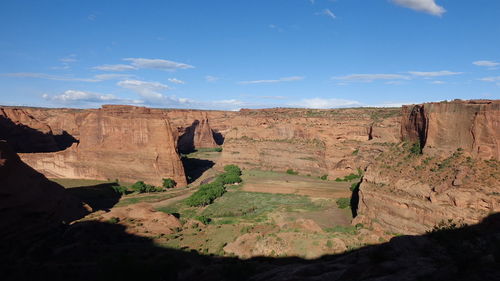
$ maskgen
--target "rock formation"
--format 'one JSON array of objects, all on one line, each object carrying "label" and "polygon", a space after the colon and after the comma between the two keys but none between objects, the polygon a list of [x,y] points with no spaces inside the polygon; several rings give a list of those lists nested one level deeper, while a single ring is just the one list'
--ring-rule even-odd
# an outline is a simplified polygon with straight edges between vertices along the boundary
[{"label": "rock formation", "polygon": [[6,241],[13,239],[20,239],[26,234],[33,235],[37,233],[41,233],[62,223],[68,223],[83,216],[89,212],[81,201],[67,194],[63,187],[49,180],[21,161],[17,154],[10,147],[6,141],[0,140],[0,241]]},{"label": "rock formation", "polygon": [[181,186],[187,185],[182,164],[176,150],[176,138],[173,134],[168,118],[163,112],[141,107],[123,106],[103,106],[103,109],[67,112],[61,110],[59,118],[53,118],[54,112],[49,113],[33,110],[34,114],[40,114],[48,124],[52,124],[62,131],[68,125],[68,131],[79,141],[66,150],[48,153],[21,153],[21,158],[31,166],[49,177],[111,180],[118,179],[124,182],[133,182],[141,180],[151,184],[161,185],[162,178],[172,178]]},{"label": "rock formation", "polygon": [[201,148],[214,148],[219,147],[215,141],[214,137],[214,133],[210,127],[208,119],[205,115],[201,121],[195,120],[192,125],[186,128],[184,133],[179,137],[178,147],[180,151],[184,153],[188,153]]},{"label": "rock formation", "polygon": [[419,155],[409,149],[411,144],[394,145],[378,157],[374,163],[368,167],[359,190],[359,215],[353,223],[371,224],[391,233],[417,234],[430,230],[437,224],[451,220],[455,223],[463,223],[470,224],[478,222],[489,214],[500,211],[500,177],[500,166],[498,165],[500,132],[500,101],[455,101],[409,106],[404,106],[401,127],[402,139],[420,143],[425,154]]},{"label": "rock formation", "polygon": [[448,152],[455,151],[458,147],[470,153],[474,156],[484,159],[500,159],[500,101],[482,100],[462,101],[458,100],[452,102],[428,103],[420,105],[404,106],[401,128],[402,138],[414,142],[419,141],[425,153]]}]

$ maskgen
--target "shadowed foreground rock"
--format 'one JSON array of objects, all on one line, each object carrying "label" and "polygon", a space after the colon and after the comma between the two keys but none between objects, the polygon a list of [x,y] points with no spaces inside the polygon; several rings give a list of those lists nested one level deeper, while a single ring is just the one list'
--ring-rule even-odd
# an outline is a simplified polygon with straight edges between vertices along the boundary
[{"label": "shadowed foreground rock", "polygon": [[28,232],[31,235],[42,233],[47,230],[64,222],[68,223],[76,219],[83,217],[88,211],[82,202],[66,193],[65,189],[61,186],[49,180],[21,161],[17,155],[4,140],[0,140],[0,239],[4,241],[10,239],[18,239]]},{"label": "shadowed foreground rock", "polygon": [[314,260],[305,260],[298,258],[254,258],[246,260],[226,257],[205,256],[197,253],[159,247],[149,239],[128,234],[122,225],[94,222],[81,222],[68,227],[54,230],[34,244],[27,244],[24,239],[19,240],[15,247],[24,251],[4,252],[0,264],[3,280],[200,280],[350,280],[500,280],[500,213],[490,216],[479,224],[458,229],[445,229],[421,236],[404,236],[393,238],[390,242],[378,245],[368,246],[338,255],[327,256]]}]

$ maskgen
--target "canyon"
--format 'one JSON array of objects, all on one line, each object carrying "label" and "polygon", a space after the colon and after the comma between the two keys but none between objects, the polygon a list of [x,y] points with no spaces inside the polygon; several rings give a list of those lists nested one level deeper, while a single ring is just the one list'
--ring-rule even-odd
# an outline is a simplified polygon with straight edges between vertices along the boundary
[{"label": "canyon", "polygon": [[[432,255],[432,260],[443,263],[455,258],[439,237],[440,233],[476,233],[486,241],[492,242],[500,208],[500,147],[500,100],[453,101],[390,108],[353,108],[322,110],[285,108],[263,109],[243,109],[237,112],[165,109],[118,105],[106,105],[98,109],[57,109],[0,106],[0,148],[0,197],[2,222],[0,236],[6,239],[52,230],[63,238],[57,243],[63,254],[69,242],[72,256],[92,257],[86,246],[94,253],[102,252],[96,245],[108,245],[111,233],[123,241],[144,246],[144,238],[180,248],[192,238],[199,252],[217,250],[209,254],[236,255],[262,270],[252,275],[254,280],[287,280],[306,279],[301,271],[317,274],[323,280],[333,276],[360,276],[353,266],[368,266],[370,274],[385,276],[392,270],[371,267],[392,254],[402,257],[391,262],[399,279],[422,269],[437,274],[424,249],[437,248],[446,251]],[[141,181],[159,187],[164,179],[173,179],[177,185],[156,201],[94,209],[82,199],[72,196],[53,180],[101,180],[115,184]],[[199,186],[214,181],[218,172],[230,164],[242,167],[244,183],[227,188],[227,195],[196,211],[204,216],[194,216],[194,209],[179,204]],[[219,260],[206,260],[206,256],[189,255],[189,260],[182,258],[183,280],[196,280],[197,273],[205,271],[217,281]],[[251,258],[258,256],[302,255],[295,244],[302,241],[312,242],[301,247],[315,253],[303,257],[319,259],[315,263],[293,260],[282,266],[271,261],[262,263]],[[348,218],[326,198],[338,199],[348,195],[353,220],[339,226],[344,233],[329,234],[331,222],[320,225],[327,218],[340,223]],[[251,226],[248,221],[226,222],[255,211],[263,200],[290,202],[275,205],[269,215],[271,222],[253,218]],[[469,251],[467,245],[457,244],[481,262],[496,263],[495,248]],[[183,253],[172,253],[147,246],[154,255],[188,255]],[[227,237],[211,248],[201,248],[217,239],[218,232]],[[232,198],[241,198],[228,212],[224,203]],[[56,262],[66,255],[52,252],[51,262]],[[460,267],[455,265],[444,271],[456,275]],[[360,178],[359,182],[341,179],[349,175]],[[319,260],[325,253],[339,255],[325,260]],[[125,200],[141,200],[147,196],[135,195]],[[462,240],[473,244],[477,241],[467,236]],[[239,264],[241,260],[225,260],[229,264]],[[206,262],[212,266],[202,269],[198,267]],[[211,225],[205,215],[216,220]],[[358,259],[356,255],[362,255],[369,260]],[[413,252],[412,247],[423,248]]]}]

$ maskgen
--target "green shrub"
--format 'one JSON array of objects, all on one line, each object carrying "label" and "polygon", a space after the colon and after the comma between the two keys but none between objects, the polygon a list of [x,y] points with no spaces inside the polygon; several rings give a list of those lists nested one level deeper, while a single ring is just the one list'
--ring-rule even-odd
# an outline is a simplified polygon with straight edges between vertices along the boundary
[{"label": "green shrub", "polygon": [[293,175],[297,175],[300,173],[297,171],[292,170],[294,169],[289,169],[285,172],[288,174]]},{"label": "green shrub", "polygon": [[115,224],[119,222],[121,220],[117,217],[113,217],[109,219],[108,222],[108,223]]},{"label": "green shrub", "polygon": [[359,187],[361,183],[362,182],[356,182],[358,183],[353,183],[350,187],[350,191],[352,192],[359,188]]},{"label": "green shrub", "polygon": [[167,189],[175,187],[178,184],[175,181],[175,180],[168,178],[164,178],[163,181],[163,187]]},{"label": "green shrub", "polygon": [[237,165],[231,164],[229,165],[224,166],[224,171],[228,173],[235,174],[239,176],[243,175],[241,170]]},{"label": "green shrub", "polygon": [[220,182],[223,184],[231,184],[243,182],[240,176],[236,174],[230,173],[225,173],[218,176],[217,177],[216,181]]},{"label": "green shrub", "polygon": [[113,185],[112,188],[114,191],[115,192],[122,195],[125,195],[129,193],[129,191],[127,187],[119,185]]},{"label": "green shrub", "polygon": [[352,154],[353,155],[355,156],[358,155],[359,151],[359,149],[357,149],[353,151]]},{"label": "green shrub", "polygon": [[337,206],[341,209],[345,209],[350,207],[350,199],[348,198],[340,198],[336,200],[336,202]]},{"label": "green shrub", "polygon": [[327,180],[328,179],[328,175],[323,175],[319,178],[322,180]]},{"label": "green shrub", "polygon": [[413,143],[410,148],[410,154],[414,155],[418,155],[422,154],[422,150],[421,146],[419,142],[415,142],[417,143]]},{"label": "green shrub", "polygon": [[152,185],[146,184],[142,181],[138,181],[131,186],[131,189],[137,192],[142,193],[159,192],[163,190],[162,188],[156,187]]},{"label": "green shrub", "polygon": [[199,189],[189,197],[186,200],[186,205],[194,207],[201,206],[205,206],[210,204],[217,198],[223,195],[226,191],[224,186],[221,182],[218,181],[208,184],[201,185]]},{"label": "green shrub", "polygon": [[333,244],[331,240],[329,240],[326,242],[326,246],[329,248],[332,248],[333,246]]},{"label": "green shrub", "polygon": [[201,215],[202,216],[195,216],[194,219],[197,220],[206,225],[210,223],[212,220],[209,218],[205,216]]},{"label": "green shrub", "polygon": [[352,173],[348,175],[343,178],[336,178],[335,181],[340,182],[346,182],[351,181],[356,179],[361,178],[362,174],[359,173],[359,170],[357,174]]}]

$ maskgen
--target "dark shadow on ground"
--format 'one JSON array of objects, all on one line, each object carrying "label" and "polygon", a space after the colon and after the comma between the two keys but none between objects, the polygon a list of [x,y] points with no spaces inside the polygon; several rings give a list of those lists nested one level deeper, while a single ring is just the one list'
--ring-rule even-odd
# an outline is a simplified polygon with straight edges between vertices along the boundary
[{"label": "dark shadow on ground", "polygon": [[183,157],[181,159],[184,167],[184,171],[189,183],[193,182],[197,179],[206,171],[214,166],[215,164],[213,161],[202,159]]},{"label": "dark shadow on ground", "polygon": [[457,229],[446,229],[419,236],[402,236],[393,238],[390,242],[359,248],[342,254],[325,256],[314,260],[306,260],[294,257],[282,258],[254,258],[243,260],[232,257],[205,256],[193,251],[185,251],[160,247],[150,239],[137,236],[127,233],[123,225],[88,221],[60,227],[42,236],[31,237],[26,232],[13,243],[0,243],[0,264],[3,280],[107,280],[250,280],[437,280],[500,280],[500,214],[489,215],[482,223]]},{"label": "dark shadow on ground", "polygon": [[22,124],[16,124],[9,119],[3,116],[0,116],[0,139],[6,140],[17,153],[29,153],[52,152],[61,151],[70,147],[73,143],[77,143],[79,141],[65,131],[60,135],[54,135],[50,133],[44,133],[40,131]]},{"label": "dark shadow on ground", "polygon": [[69,194],[77,198],[86,203],[91,207],[93,211],[104,210],[108,210],[112,208],[116,204],[117,204],[121,197],[121,194],[116,192],[113,188],[118,183],[105,183],[92,186],[86,186],[70,188],[66,189]]}]

